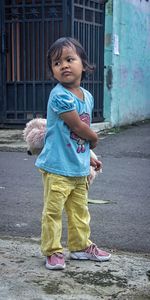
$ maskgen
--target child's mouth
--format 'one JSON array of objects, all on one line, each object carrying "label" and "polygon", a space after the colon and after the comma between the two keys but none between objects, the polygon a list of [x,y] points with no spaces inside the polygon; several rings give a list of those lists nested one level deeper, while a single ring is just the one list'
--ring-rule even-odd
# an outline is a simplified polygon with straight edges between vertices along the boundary
[{"label": "child's mouth", "polygon": [[61,74],[64,76],[70,76],[71,74],[71,72],[67,71],[66,71]]}]

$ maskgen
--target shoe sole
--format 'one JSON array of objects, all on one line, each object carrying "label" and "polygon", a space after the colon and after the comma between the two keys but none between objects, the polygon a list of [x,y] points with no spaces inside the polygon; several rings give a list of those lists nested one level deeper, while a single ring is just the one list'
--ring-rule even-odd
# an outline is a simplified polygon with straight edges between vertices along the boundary
[{"label": "shoe sole", "polygon": [[58,264],[54,266],[50,265],[46,263],[46,265],[45,265],[47,269],[52,270],[61,270],[65,269],[66,265],[64,264],[65,265],[60,265]]},{"label": "shoe sole", "polygon": [[99,261],[100,262],[109,261],[111,257],[111,253],[108,257],[102,257],[98,259],[97,257],[89,257],[91,256],[87,257],[88,256],[84,257],[86,256],[80,256],[73,254],[71,254],[70,257],[71,259],[76,260],[84,260]]}]

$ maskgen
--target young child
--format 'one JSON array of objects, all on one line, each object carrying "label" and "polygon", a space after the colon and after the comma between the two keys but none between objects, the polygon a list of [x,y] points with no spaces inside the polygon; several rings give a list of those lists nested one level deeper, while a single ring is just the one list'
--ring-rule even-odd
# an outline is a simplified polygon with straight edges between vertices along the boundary
[{"label": "young child", "polygon": [[[43,175],[44,193],[44,205],[42,217],[41,249],[46,258],[46,268],[51,269],[65,269],[65,260],[61,243],[62,223],[62,212],[64,208],[67,214],[68,222],[68,247],[70,251],[70,259],[105,261],[109,260],[110,254],[99,249],[90,239],[90,225],[89,227],[90,218],[87,201],[88,182],[87,177],[90,172],[90,150],[96,147],[98,139],[97,135],[90,127],[93,104],[93,97],[89,92],[80,86],[81,81],[86,72],[93,71],[94,68],[88,63],[86,53],[78,41],[69,37],[65,37],[57,40],[50,48],[48,52],[48,63],[51,75],[59,82],[52,90],[49,97],[47,112],[47,129],[44,148],[36,160],[36,165],[41,171]],[[92,164],[97,170],[101,168],[101,162],[96,160],[92,160]]]}]

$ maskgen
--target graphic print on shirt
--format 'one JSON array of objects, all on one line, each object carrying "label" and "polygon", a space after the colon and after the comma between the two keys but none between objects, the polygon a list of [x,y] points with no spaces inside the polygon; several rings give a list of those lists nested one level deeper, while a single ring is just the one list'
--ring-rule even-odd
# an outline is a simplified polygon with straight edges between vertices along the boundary
[{"label": "graphic print on shirt", "polygon": [[[86,149],[85,148],[85,141],[87,140],[80,138],[76,133],[75,134],[72,130],[70,135],[71,139],[76,140],[77,144],[77,153],[81,153],[80,152],[84,153]],[[90,125],[90,117],[88,113],[83,113],[80,115],[79,116],[82,122],[86,123],[89,127]]]}]

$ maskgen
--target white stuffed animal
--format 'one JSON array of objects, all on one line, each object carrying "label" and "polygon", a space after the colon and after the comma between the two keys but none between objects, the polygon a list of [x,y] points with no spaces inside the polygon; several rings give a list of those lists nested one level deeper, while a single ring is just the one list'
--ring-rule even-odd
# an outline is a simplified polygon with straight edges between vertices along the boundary
[{"label": "white stuffed animal", "polygon": [[[33,119],[27,123],[25,128],[23,131],[23,137],[25,141],[27,144],[27,153],[30,155],[38,155],[41,151],[44,145],[44,141],[46,130],[46,119],[42,118],[36,118],[34,119]],[[89,183],[91,184],[95,178],[98,172],[91,166],[90,168]],[[91,157],[97,159],[97,157],[95,153],[91,150],[90,149]]]},{"label": "white stuffed animal", "polygon": [[27,144],[27,153],[30,155],[38,155],[41,151],[44,145],[44,141],[46,130],[46,119],[42,118],[36,118],[34,119],[33,119],[27,123],[25,128],[23,131],[23,137],[25,141]]}]

